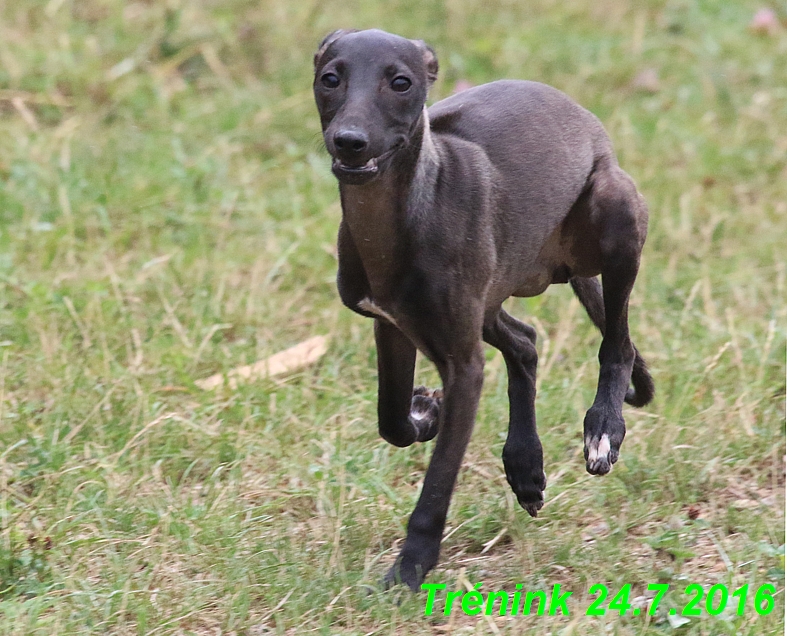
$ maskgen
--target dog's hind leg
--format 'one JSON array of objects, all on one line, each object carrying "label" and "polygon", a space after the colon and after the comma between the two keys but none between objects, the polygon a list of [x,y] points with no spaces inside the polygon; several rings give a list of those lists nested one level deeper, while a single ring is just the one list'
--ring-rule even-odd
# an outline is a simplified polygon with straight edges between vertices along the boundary
[{"label": "dog's hind leg", "polygon": [[607,474],[617,460],[626,429],[622,413],[622,406],[628,391],[635,359],[635,350],[629,337],[628,318],[628,301],[638,271],[641,249],[645,239],[647,223],[647,210],[630,177],[617,166],[613,165],[596,171],[594,175],[590,203],[593,222],[599,227],[604,313],[604,325],[603,338],[599,353],[600,371],[596,397],[584,420],[585,455],[587,471],[592,474]]},{"label": "dog's hind leg", "polygon": [[[603,335],[605,331],[605,321],[603,291],[600,283],[596,277],[588,278],[574,277],[569,280],[572,288],[593,322]],[[632,385],[627,392],[625,402],[636,407],[643,407],[652,401],[655,391],[653,380],[648,370],[647,364],[634,345],[635,357],[631,380]]]},{"label": "dog's hind leg", "polygon": [[543,452],[536,428],[535,400],[536,392],[536,374],[538,358],[535,345],[536,333],[533,328],[520,322],[501,309],[484,327],[483,338],[489,344],[500,350],[506,363],[508,374],[508,389],[510,416],[507,440],[503,449],[503,461],[507,479],[521,506],[534,518],[543,504],[543,492],[546,486],[546,478],[543,468]]},{"label": "dog's hind leg", "polygon": [[413,388],[413,381],[416,356],[416,348],[407,337],[395,326],[382,319],[375,319],[375,336],[378,359],[378,423],[380,435],[391,444],[402,447],[432,439],[437,434],[439,409],[441,400],[439,392],[431,392],[422,387]]}]

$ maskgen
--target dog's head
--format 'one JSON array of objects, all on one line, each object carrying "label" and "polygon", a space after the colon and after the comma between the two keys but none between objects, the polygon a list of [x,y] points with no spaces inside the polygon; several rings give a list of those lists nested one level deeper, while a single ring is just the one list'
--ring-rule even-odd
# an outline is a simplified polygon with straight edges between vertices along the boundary
[{"label": "dog's head", "polygon": [[340,182],[355,185],[367,183],[383,172],[396,152],[408,144],[422,114],[428,89],[437,77],[438,65],[434,51],[423,42],[411,40],[378,30],[358,31],[340,31],[329,34],[323,41],[314,57],[315,76],[313,87],[326,146],[333,159],[332,170]]}]

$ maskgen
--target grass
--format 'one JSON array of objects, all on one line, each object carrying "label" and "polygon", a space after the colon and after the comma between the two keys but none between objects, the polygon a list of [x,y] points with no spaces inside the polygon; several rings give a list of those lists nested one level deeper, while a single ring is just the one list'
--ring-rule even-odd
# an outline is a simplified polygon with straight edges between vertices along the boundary
[{"label": "grass", "polygon": [[[761,36],[746,28],[759,2],[583,0],[392,2],[245,0],[122,2],[115,0],[0,1],[0,634],[664,634],[782,634],[784,629],[785,394],[787,175],[787,29]],[[645,410],[627,410],[628,434],[614,472],[603,480],[584,474],[581,420],[595,393],[598,337],[564,285],[533,299],[509,301],[510,311],[534,324],[540,335],[539,419],[549,482],[546,507],[535,521],[519,510],[504,480],[500,458],[507,419],[506,378],[500,357],[489,349],[484,394],[476,428],[451,508],[441,563],[429,580],[455,586],[483,581],[485,590],[561,586],[572,591],[571,615],[489,620],[483,617],[424,615],[423,595],[368,593],[394,557],[428,462],[430,444],[395,450],[377,438],[375,362],[371,324],[340,306],[335,287],[335,233],[341,213],[310,92],[311,56],[321,36],[337,27],[378,27],[431,42],[442,64],[433,99],[450,94],[455,82],[514,77],[542,80],[564,90],[600,117],[651,208],[650,233],[632,303],[632,332],[657,381],[657,399]],[[316,334],[329,334],[332,346],[319,364],[292,376],[211,394],[194,387],[196,379],[262,358]],[[688,583],[778,587],[774,612],[702,615],[679,627],[665,609],[685,605]],[[632,586],[632,599],[657,582],[672,584],[658,617],[585,617],[591,585]],[[436,372],[421,361],[418,381],[435,385]],[[787,5],[773,4],[783,21]]]}]

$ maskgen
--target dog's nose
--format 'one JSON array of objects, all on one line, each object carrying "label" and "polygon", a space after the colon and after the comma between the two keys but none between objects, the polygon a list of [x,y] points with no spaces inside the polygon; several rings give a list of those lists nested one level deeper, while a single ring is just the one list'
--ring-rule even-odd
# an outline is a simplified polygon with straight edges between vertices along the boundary
[{"label": "dog's nose", "polygon": [[356,157],[368,147],[369,143],[368,135],[361,131],[355,130],[340,130],[334,136],[334,144],[339,154],[344,158],[351,158]]}]

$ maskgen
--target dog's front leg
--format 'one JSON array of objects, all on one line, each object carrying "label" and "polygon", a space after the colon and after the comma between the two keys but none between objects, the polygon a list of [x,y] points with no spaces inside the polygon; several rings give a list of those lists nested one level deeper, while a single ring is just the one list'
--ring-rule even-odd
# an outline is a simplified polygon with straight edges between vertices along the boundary
[{"label": "dog's front leg", "polygon": [[416,348],[407,337],[395,326],[383,319],[376,319],[375,324],[375,336],[378,360],[378,424],[381,437],[395,446],[404,447],[414,443],[431,440],[437,433],[440,398],[420,387],[413,392],[413,381],[416,356]]},{"label": "dog's front leg", "polygon": [[406,541],[394,565],[385,576],[385,584],[405,583],[414,591],[418,590],[426,575],[437,564],[443,531],[452,493],[467,445],[471,436],[482,387],[484,359],[480,341],[468,355],[454,355],[447,358],[445,364],[438,364],[445,388],[445,394],[440,413],[440,431],[417,505],[409,520]]}]

